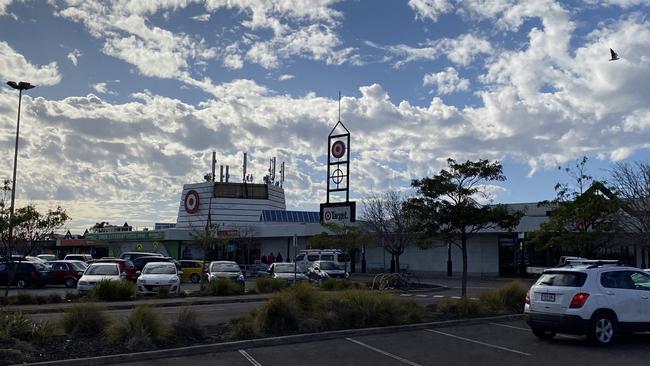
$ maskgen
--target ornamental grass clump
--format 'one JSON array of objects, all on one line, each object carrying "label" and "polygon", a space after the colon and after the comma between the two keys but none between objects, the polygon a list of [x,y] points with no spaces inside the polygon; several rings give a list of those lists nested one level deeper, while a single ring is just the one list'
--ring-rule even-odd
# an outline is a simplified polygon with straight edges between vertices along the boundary
[{"label": "ornamental grass clump", "polygon": [[81,303],[73,306],[65,311],[62,321],[62,325],[66,333],[74,337],[96,337],[102,335],[108,323],[108,319],[103,308],[97,305],[89,303]]},{"label": "ornamental grass clump", "polygon": [[128,301],[135,297],[135,284],[129,281],[100,280],[92,287],[89,293],[89,298],[95,301]]}]

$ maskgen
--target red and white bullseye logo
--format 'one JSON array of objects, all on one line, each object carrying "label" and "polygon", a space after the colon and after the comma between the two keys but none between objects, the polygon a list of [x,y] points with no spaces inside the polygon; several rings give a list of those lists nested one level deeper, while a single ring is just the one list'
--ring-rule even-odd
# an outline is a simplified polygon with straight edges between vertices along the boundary
[{"label": "red and white bullseye logo", "polygon": [[331,151],[332,155],[336,158],[340,158],[343,157],[346,151],[346,147],[343,141],[336,141],[332,146]]},{"label": "red and white bullseye logo", "polygon": [[187,193],[184,200],[184,205],[186,212],[192,214],[197,212],[199,208],[199,195],[195,190],[191,190],[187,192]]},{"label": "red and white bullseye logo", "polygon": [[324,214],[324,221],[330,221],[332,218],[332,212],[330,211],[326,211]]}]

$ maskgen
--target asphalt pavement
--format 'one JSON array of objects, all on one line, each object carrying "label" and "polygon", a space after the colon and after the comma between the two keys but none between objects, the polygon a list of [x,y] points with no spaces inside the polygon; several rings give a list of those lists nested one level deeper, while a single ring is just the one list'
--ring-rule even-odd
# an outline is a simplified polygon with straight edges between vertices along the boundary
[{"label": "asphalt pavement", "polygon": [[489,366],[547,366],[570,365],[575,366],[614,365],[636,366],[647,365],[650,354],[650,334],[632,335],[607,348],[600,348],[590,345],[584,337],[570,336],[559,336],[549,342],[536,339],[523,320],[514,321],[457,326],[369,336],[347,337],[332,340],[267,347],[253,348],[221,353],[212,353],[121,364],[131,366],[151,365],[153,361],[157,366],[188,364],[195,366],[208,365],[261,366],[272,365],[295,366],[309,365],[320,366],[357,366],[361,363],[375,366],[401,365],[420,366],[428,365]]}]

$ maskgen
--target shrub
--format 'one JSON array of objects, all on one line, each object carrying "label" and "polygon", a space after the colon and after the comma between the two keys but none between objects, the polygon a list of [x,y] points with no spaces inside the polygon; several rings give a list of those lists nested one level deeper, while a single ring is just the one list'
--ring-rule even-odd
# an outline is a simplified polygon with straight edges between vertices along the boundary
[{"label": "shrub", "polygon": [[47,343],[51,338],[54,334],[56,329],[56,323],[48,321],[44,321],[42,322],[37,322],[33,323],[31,330],[31,341],[37,344],[41,345]]},{"label": "shrub", "polygon": [[202,291],[203,295],[220,296],[226,296],[237,295],[242,294],[244,289],[242,285],[230,279],[218,279],[208,283]]},{"label": "shrub", "polygon": [[25,362],[27,358],[24,353],[19,350],[15,349],[7,348],[0,348],[0,364],[17,364]]},{"label": "shrub", "polygon": [[337,291],[353,289],[360,289],[364,287],[360,283],[344,280],[340,280],[329,278],[321,282],[320,286],[323,290],[330,291]]},{"label": "shrub", "polygon": [[175,337],[181,339],[200,340],[204,338],[205,334],[203,327],[200,324],[197,318],[197,314],[194,310],[188,309],[183,309],[178,315],[176,320],[171,325],[173,333]]},{"label": "shrub", "polygon": [[47,296],[47,303],[51,304],[55,304],[63,302],[63,301],[62,297],[58,294],[57,294],[54,293]]},{"label": "shrub", "polygon": [[270,293],[274,292],[279,291],[288,287],[290,285],[285,281],[280,279],[267,277],[263,277],[261,278],[257,278],[255,282],[255,287],[259,293]]},{"label": "shrub", "polygon": [[88,296],[93,300],[98,301],[121,301],[130,300],[135,294],[135,284],[129,281],[123,281],[101,280],[92,287]]},{"label": "shrub", "polygon": [[117,321],[111,324],[107,330],[107,334],[112,341],[117,343],[122,342],[126,342],[129,349],[135,349],[148,348],[154,343],[158,342],[165,334],[165,330],[159,312],[153,307],[149,305],[137,305],[133,310],[125,322]]},{"label": "shrub", "polygon": [[401,324],[419,321],[424,313],[423,309],[413,302],[400,299],[388,294],[380,294],[364,290],[349,290],[333,293],[320,292],[307,284],[300,284],[292,288],[273,295],[267,302],[259,307],[257,311],[241,318],[232,324],[233,333],[238,338],[250,338],[265,334],[274,335],[298,332],[316,332],[329,330]]},{"label": "shrub", "polygon": [[448,299],[446,298],[441,300],[437,303],[436,310],[441,313],[446,314],[450,314],[457,315],[462,317],[471,316],[476,316],[482,314],[482,310],[481,305],[478,301],[470,300],[465,297],[459,299]]},{"label": "shrub", "polygon": [[16,300],[15,304],[20,305],[26,305],[37,304],[37,300],[36,300],[35,296],[29,294],[23,293],[18,293],[15,298]]},{"label": "shrub", "polygon": [[480,296],[481,304],[487,309],[494,312],[521,313],[523,311],[527,287],[521,281],[513,281],[504,285],[496,290],[483,292]]},{"label": "shrub", "polygon": [[27,341],[30,340],[32,331],[33,322],[26,316],[23,313],[10,311],[0,310],[0,339],[9,339],[14,338]]},{"label": "shrub", "polygon": [[62,321],[63,328],[67,334],[77,337],[91,337],[101,335],[105,330],[108,320],[102,308],[94,304],[77,304],[65,311]]}]

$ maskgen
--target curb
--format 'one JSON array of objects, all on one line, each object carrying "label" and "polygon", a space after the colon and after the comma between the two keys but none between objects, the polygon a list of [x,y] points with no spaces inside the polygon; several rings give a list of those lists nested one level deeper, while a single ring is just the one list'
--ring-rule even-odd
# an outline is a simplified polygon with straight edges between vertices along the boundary
[{"label": "curb", "polygon": [[486,322],[516,320],[523,318],[525,314],[513,314],[500,316],[432,322],[393,326],[333,331],[317,333],[312,333],[275,337],[210,344],[191,346],[179,348],[150,351],[138,353],[130,353],[86,358],[30,363],[26,365],[61,366],[96,365],[118,364],[130,362],[154,360],[153,359],[179,357],[211,353],[217,353],[249,348],[254,348],[320,341],[345,337],[370,335],[419,330],[427,328],[437,328],[458,325],[465,325],[480,324]]},{"label": "curb", "polygon": [[[204,299],[196,298],[195,300],[187,301],[180,301],[160,303],[154,303],[142,302],[126,304],[122,304],[104,305],[106,302],[81,302],[76,304],[96,304],[103,307],[106,310],[120,310],[133,309],[135,306],[144,304],[156,307],[174,307],[198,305],[221,304],[260,302],[267,301],[270,296],[266,296],[264,297],[246,298],[228,299],[230,298],[218,299]],[[70,307],[56,307],[41,309],[36,308],[32,309],[21,309],[9,307],[6,307],[6,309],[17,311],[27,314],[38,314],[61,313],[65,312]],[[72,305],[76,303],[68,303]]]}]

